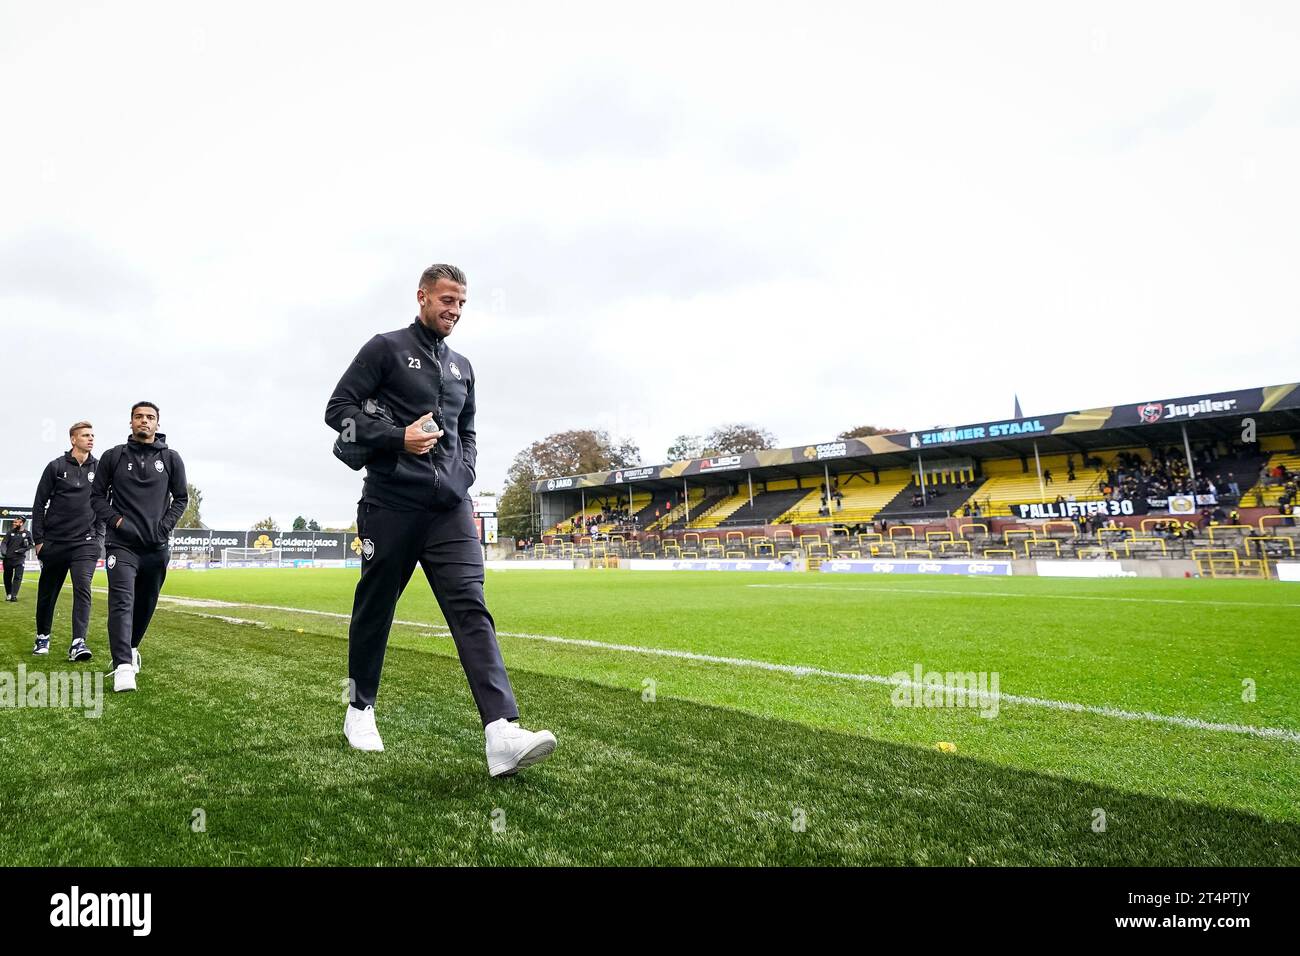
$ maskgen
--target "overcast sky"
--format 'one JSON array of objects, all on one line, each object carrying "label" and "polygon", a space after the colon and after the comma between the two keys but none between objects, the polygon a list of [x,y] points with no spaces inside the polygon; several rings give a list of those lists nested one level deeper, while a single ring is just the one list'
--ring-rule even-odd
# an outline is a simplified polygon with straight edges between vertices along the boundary
[{"label": "overcast sky", "polygon": [[436,260],[458,263],[469,275],[469,306],[450,344],[473,360],[478,377],[479,490],[499,490],[514,453],[552,431],[595,425],[639,442],[645,463],[659,463],[675,435],[738,419],[770,428],[783,446],[822,441],[857,423],[916,428],[1008,417],[1017,391],[1027,414],[1185,396],[1300,379],[1300,8],[1293,4],[894,4],[654,3],[634,14],[623,4],[34,4],[0,1],[0,343],[4,359],[0,504],[30,504],[41,466],[66,447],[66,426],[83,417],[96,424],[99,453],[126,438],[130,403],[149,398],[204,498],[203,518],[213,527],[243,527],[270,512],[285,526],[299,513],[333,526],[352,521],[361,480],[332,457],[322,409],[336,380],[366,338],[411,321],[418,273]]}]

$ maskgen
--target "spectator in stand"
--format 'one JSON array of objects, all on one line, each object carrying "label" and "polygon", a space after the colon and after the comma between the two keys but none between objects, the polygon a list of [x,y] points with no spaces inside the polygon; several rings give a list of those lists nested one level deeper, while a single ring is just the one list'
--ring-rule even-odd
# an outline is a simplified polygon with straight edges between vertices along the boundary
[{"label": "spectator in stand", "polygon": [[1045,484],[1051,484],[1053,481],[1052,474],[1050,469],[1044,469],[1042,473],[1043,479]]},{"label": "spectator in stand", "polygon": [[1230,494],[1239,499],[1241,496],[1241,491],[1238,483],[1235,478],[1235,474],[1229,471],[1228,478],[1228,490]]},{"label": "spectator in stand", "polygon": [[1076,481],[1076,474],[1072,457],[1067,462],[1067,479],[1070,483]]}]

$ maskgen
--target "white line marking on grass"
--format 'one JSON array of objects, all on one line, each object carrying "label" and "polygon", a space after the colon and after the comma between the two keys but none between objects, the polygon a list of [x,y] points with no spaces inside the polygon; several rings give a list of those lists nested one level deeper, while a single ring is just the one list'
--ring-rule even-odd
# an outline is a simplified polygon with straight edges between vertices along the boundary
[{"label": "white line marking on grass", "polygon": [[[814,676],[830,679],[894,687],[895,681],[888,676],[833,671],[807,666],[792,665],[684,651],[521,632],[497,631],[500,636],[594,649],[632,653],[769,671],[797,676]],[[998,693],[985,695],[989,700],[1069,712],[1084,713],[1130,721],[1141,721],[1204,731],[1233,733],[1300,744],[1300,732],[1289,729],[1207,721],[1201,719],[1142,712],[1013,694]],[[351,620],[349,614],[311,609],[199,599],[173,598],[164,595],[159,599],[187,606],[235,607],[322,616],[337,619]],[[395,620],[393,624],[421,628],[446,633],[447,627],[420,622]],[[925,685],[907,681],[909,687],[924,689]]]},{"label": "white line marking on grass", "polygon": [[924,588],[839,586],[827,584],[796,585],[788,584],[746,584],[747,588],[805,590],[906,593],[986,597],[1038,598],[1054,600],[1075,600],[1166,604],[1200,606],[1290,608],[1300,608],[1300,604],[1257,602],[1172,599],[1082,595],[1066,595],[1054,593],[949,590]]},{"label": "white line marking on grass", "polygon": [[176,609],[168,609],[181,615],[207,619],[218,620],[227,623],[243,626],[252,626],[262,629],[270,629],[271,625],[266,622],[229,616]]}]

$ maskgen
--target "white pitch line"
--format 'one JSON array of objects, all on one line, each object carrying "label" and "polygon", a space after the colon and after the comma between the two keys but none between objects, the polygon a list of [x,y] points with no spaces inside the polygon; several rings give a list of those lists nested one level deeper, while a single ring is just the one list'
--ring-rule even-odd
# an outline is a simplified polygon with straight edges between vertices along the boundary
[{"label": "white pitch line", "polygon": [[946,590],[942,589],[842,586],[827,584],[794,585],[790,584],[755,584],[746,584],[748,588],[776,589],[903,593],[988,597],[1035,598],[1055,600],[1073,600],[1167,604],[1197,606],[1288,608],[1300,608],[1300,603],[1279,603],[1148,598],[1087,595],[1073,595],[1015,592]]},{"label": "white pitch line", "polygon": [[[814,667],[783,664],[749,659],[702,654],[693,652],[520,632],[498,631],[501,636],[602,650],[632,653],[769,671],[799,676],[813,676],[836,680],[892,686],[902,683],[922,690],[925,686],[911,681],[897,682],[889,676],[832,671]],[[1289,729],[1207,721],[1201,719],[1133,711],[1013,694],[986,694],[982,699],[1071,712],[1090,714],[1124,720],[1157,723],[1190,729],[1231,733],[1300,744],[1300,732]],[[161,595],[160,600],[192,607],[233,607],[313,615],[349,620],[351,615],[311,609],[212,600],[176,598]],[[395,620],[395,624],[446,632],[446,626],[419,622]]]},{"label": "white pitch line", "polygon": [[173,609],[168,609],[178,614],[207,619],[217,620],[227,623],[244,626],[252,626],[262,629],[268,629],[272,626],[266,622],[223,615]]}]

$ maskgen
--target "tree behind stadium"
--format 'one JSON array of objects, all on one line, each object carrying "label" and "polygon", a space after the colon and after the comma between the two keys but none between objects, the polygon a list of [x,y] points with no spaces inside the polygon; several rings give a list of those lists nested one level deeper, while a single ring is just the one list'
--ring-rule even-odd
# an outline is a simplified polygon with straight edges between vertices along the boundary
[{"label": "tree behind stadium", "polygon": [[201,529],[205,527],[202,522],[200,511],[202,502],[202,492],[197,486],[187,483],[188,501],[187,507],[178,521],[176,527],[182,529]]},{"label": "tree behind stadium", "polygon": [[839,433],[836,439],[842,440],[880,435],[895,434],[907,431],[907,429],[895,428],[885,428],[869,425],[860,425]]},{"label": "tree behind stadium", "polygon": [[542,478],[582,474],[631,467],[641,462],[639,448],[630,438],[615,442],[605,430],[581,429],[552,434],[519,452],[508,470],[506,486],[499,500],[499,526],[501,535],[514,538],[530,535],[530,513],[532,509],[531,483]]},{"label": "tree behind stadium", "polygon": [[717,426],[707,436],[689,435],[680,435],[666,452],[666,461],[677,461],[723,455],[733,455],[775,447],[776,437],[769,430],[745,424],[736,423]]}]

